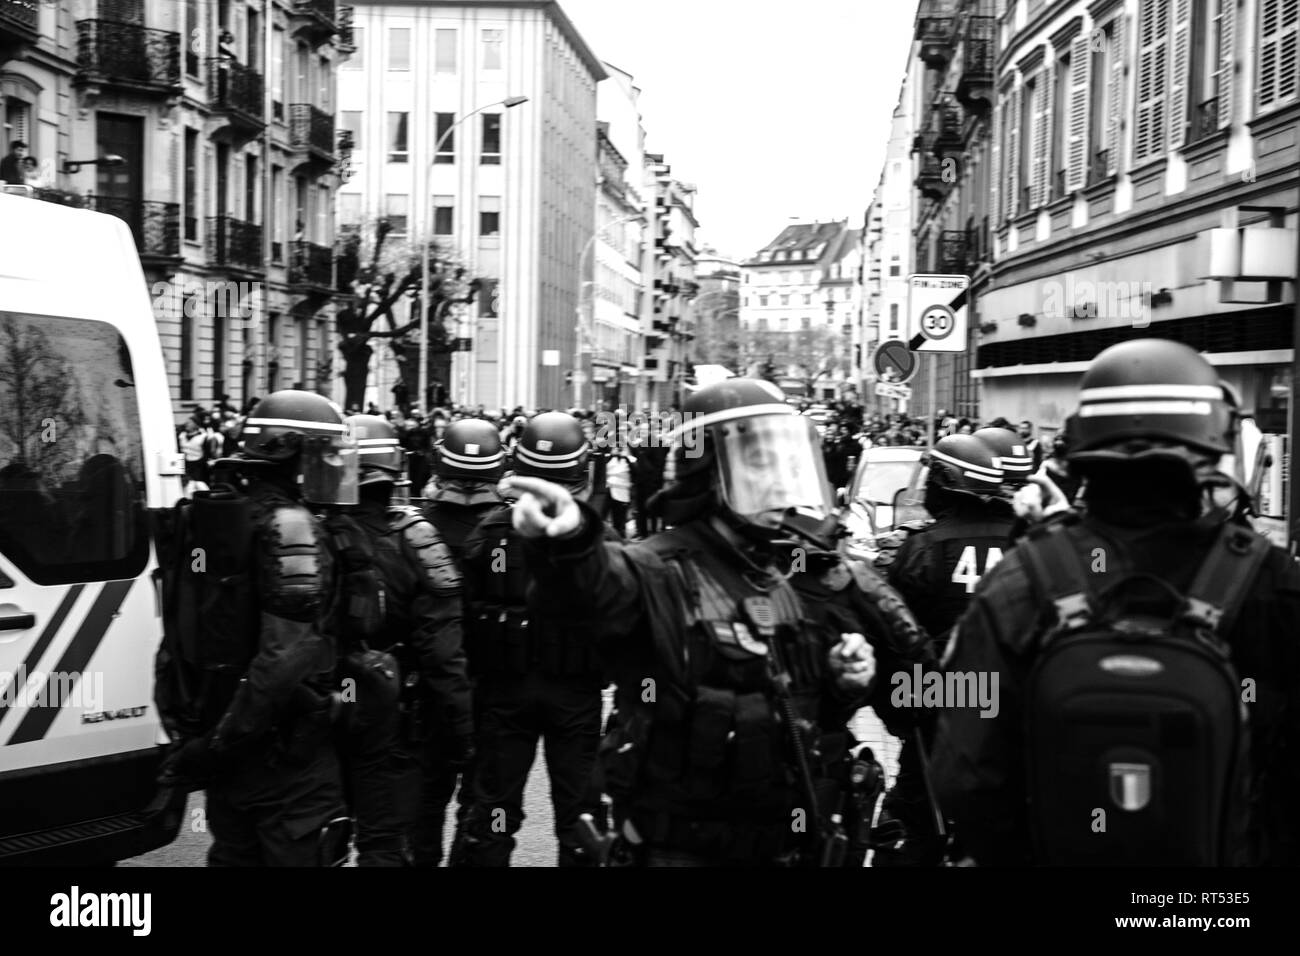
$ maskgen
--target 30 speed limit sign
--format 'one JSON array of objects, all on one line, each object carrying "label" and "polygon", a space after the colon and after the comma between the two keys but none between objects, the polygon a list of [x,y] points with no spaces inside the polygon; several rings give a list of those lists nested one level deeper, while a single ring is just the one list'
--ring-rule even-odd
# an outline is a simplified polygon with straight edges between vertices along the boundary
[{"label": "30 speed limit sign", "polygon": [[909,348],[918,352],[964,352],[967,346],[967,319],[966,298],[970,282],[969,277],[962,275],[914,275],[909,277]]}]

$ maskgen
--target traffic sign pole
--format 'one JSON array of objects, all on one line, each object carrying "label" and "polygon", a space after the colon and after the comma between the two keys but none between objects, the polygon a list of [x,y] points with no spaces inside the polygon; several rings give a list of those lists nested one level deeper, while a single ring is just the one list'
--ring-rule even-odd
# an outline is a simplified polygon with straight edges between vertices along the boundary
[{"label": "traffic sign pole", "polygon": [[931,449],[935,446],[936,432],[936,398],[937,388],[936,384],[938,368],[939,356],[935,355],[929,360],[928,407],[928,417],[929,421],[928,436],[928,444]]}]

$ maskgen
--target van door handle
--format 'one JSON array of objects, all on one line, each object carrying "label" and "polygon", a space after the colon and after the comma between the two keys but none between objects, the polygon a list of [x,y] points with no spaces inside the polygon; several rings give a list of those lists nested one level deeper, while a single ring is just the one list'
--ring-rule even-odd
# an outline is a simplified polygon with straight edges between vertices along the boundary
[{"label": "van door handle", "polygon": [[21,614],[0,616],[0,630],[20,630],[29,629],[35,626],[36,622],[35,615],[30,613],[19,613]]}]

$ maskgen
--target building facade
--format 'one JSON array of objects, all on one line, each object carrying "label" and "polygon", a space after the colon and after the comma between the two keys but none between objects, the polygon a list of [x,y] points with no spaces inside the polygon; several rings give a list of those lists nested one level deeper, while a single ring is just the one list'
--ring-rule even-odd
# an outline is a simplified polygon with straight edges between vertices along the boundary
[{"label": "building facade", "polygon": [[654,194],[653,248],[648,248],[643,274],[653,276],[649,323],[644,340],[645,352],[642,362],[643,378],[646,384],[646,402],[654,412],[678,406],[690,371],[689,365],[696,333],[693,301],[700,293],[696,277],[697,251],[695,233],[699,225],[694,213],[695,187],[672,178],[670,166],[661,154],[647,154],[647,178]]},{"label": "building facade", "polygon": [[691,360],[693,364],[722,365],[738,375],[744,372],[741,360],[741,267],[738,261],[718,253],[715,249],[707,247],[700,252],[696,262],[696,279],[700,292],[693,302],[696,336]]},{"label": "building facade", "polygon": [[[1112,343],[1144,336],[1176,338],[1203,352],[1241,396],[1266,433],[1285,434],[1291,378],[1294,283],[1295,271],[1294,235],[1300,178],[1300,60],[1297,56],[1300,5],[1284,0],[1107,0],[1050,4],[1020,0],[999,11],[992,235],[995,263],[980,311],[986,330],[977,353],[986,413],[1058,427],[1076,403],[1077,383],[1089,360]],[[1261,250],[1289,248],[1282,226],[1291,229],[1289,261],[1261,262]],[[1232,249],[1225,265],[1220,240],[1225,237]]]},{"label": "building facade", "polygon": [[[579,296],[590,263],[581,262],[596,214],[596,89],[606,72],[555,0],[466,0],[462,2],[390,0],[356,5],[354,34],[357,51],[340,76],[340,120],[359,144],[352,152],[356,175],[339,194],[340,222],[359,227],[384,218],[402,229],[392,234],[419,248],[426,239],[466,269],[465,277],[487,279],[496,292],[490,305],[457,306],[448,336],[460,341],[445,387],[451,400],[489,408],[568,407],[573,397],[564,373],[574,367]],[[504,101],[521,96],[528,101],[510,108]],[[384,378],[396,380],[395,367]]]},{"label": "building facade", "polygon": [[348,53],[350,8],[329,0],[175,1],[157,0],[85,0],[61,4],[11,0],[0,6],[0,89],[5,141],[25,140],[40,163],[34,195],[118,215],[131,227],[151,289],[178,420],[196,405],[241,404],[277,388],[302,387],[338,397],[332,358],[334,304],[333,201],[341,164],[332,122],[336,63]]}]

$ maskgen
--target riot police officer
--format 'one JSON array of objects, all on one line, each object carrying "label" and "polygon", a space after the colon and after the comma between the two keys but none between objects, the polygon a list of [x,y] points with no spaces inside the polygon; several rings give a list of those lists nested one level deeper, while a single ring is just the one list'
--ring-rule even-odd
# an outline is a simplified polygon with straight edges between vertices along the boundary
[{"label": "riot police officer", "polygon": [[345,591],[334,621],[342,656],[339,674],[355,688],[344,735],[347,776],[356,822],[359,865],[394,866],[428,856],[428,844],[437,837],[419,804],[421,751],[435,726],[446,737],[462,741],[460,751],[467,758],[472,734],[472,717],[461,630],[460,576],[449,550],[417,509],[393,502],[393,492],[402,475],[403,453],[393,425],[378,416],[356,415],[346,421],[358,443],[361,465],[359,505],[327,518]]},{"label": "riot police officer", "polygon": [[517,530],[529,539],[539,601],[585,613],[607,627],[602,644],[617,684],[616,711],[601,748],[606,786],[613,798],[616,831],[627,855],[647,865],[771,864],[835,860],[843,837],[835,817],[835,787],[827,787],[825,734],[842,732],[845,718],[866,700],[875,671],[871,649],[861,632],[844,632],[828,616],[811,620],[789,579],[789,538],[823,528],[834,510],[813,424],[790,408],[777,388],[761,381],[734,379],[700,389],[687,399],[660,506],[670,529],[637,546],[602,541],[599,517],[558,484],[517,476],[509,481],[522,494],[513,514]]},{"label": "riot police officer", "polygon": [[[581,619],[574,608],[555,602],[542,611],[521,537],[512,524],[512,506],[504,505],[489,512],[464,542],[463,567],[465,573],[470,667],[475,679],[476,708],[479,715],[478,750],[472,774],[471,805],[461,825],[462,840],[452,863],[476,866],[507,866],[523,816],[523,792],[540,740],[544,741],[561,867],[585,862],[577,829],[580,814],[596,810],[590,784],[601,727],[603,678],[595,652],[598,622]],[[524,477],[543,475],[581,497],[589,493],[588,444],[577,419],[560,411],[536,415],[525,425],[512,454],[513,472]]]},{"label": "riot police officer", "polygon": [[[1002,495],[1004,473],[991,449],[978,436],[957,434],[941,438],[927,455],[929,465],[923,503],[935,521],[906,537],[888,571],[888,578],[934,639],[936,652],[941,655],[950,629],[966,608],[980,578],[1002,559],[1014,520],[1014,511]],[[875,866],[938,865],[943,848],[928,797],[918,739],[914,733],[906,738],[900,753],[899,774],[882,807],[881,822],[899,821],[904,831],[902,843],[879,850],[873,860]],[[932,720],[922,719],[919,724],[926,735],[933,730]],[[933,716],[918,710],[923,717]]]},{"label": "riot police officer", "polygon": [[208,858],[210,866],[312,866],[333,861],[339,848],[321,853],[335,831],[330,825],[346,818],[339,766],[331,735],[332,696],[336,654],[324,622],[335,597],[332,561],[318,521],[306,504],[337,504],[355,501],[356,461],[339,408],[320,395],[287,389],[264,398],[252,409],[241,430],[232,475],[251,506],[251,567],[226,581],[225,602],[240,609],[239,627],[250,645],[251,659],[211,730],[191,740],[171,758],[163,777],[206,783],[206,815],[212,838]]},{"label": "riot police officer", "polygon": [[[1215,471],[1235,447],[1237,410],[1210,363],[1192,349],[1170,339],[1138,339],[1112,346],[1096,356],[1082,380],[1079,413],[1071,422],[1070,472],[1083,477],[1083,510],[1076,520],[1052,522],[1020,543],[985,577],[952,635],[947,669],[1001,675],[1001,708],[991,720],[966,707],[943,710],[934,749],[935,778],[944,811],[954,819],[961,851],[981,865],[1053,862],[1072,844],[1092,863],[1123,856],[1127,862],[1229,862],[1283,865],[1300,863],[1300,833],[1294,812],[1300,793],[1295,749],[1300,740],[1300,666],[1294,638],[1300,631],[1300,570],[1286,551],[1266,545],[1215,502]],[[1054,646],[1063,654],[1077,626],[1097,626],[1099,612],[1116,615],[1129,606],[1141,611],[1146,631],[1185,624],[1197,633],[1168,641],[1138,639],[1144,631],[1124,628],[1121,655],[1062,672],[1092,702],[1068,718],[1075,730],[1070,752],[1034,757],[1029,748],[1060,726],[1037,719],[1057,698],[1036,693]],[[1155,724],[1150,707],[1093,721],[1088,715],[1169,679],[1175,696]],[[1244,718],[1249,757],[1217,764],[1199,748],[1212,738],[1229,743]],[[1214,648],[1196,663],[1174,671],[1160,659],[1182,648]],[[1202,665],[1233,669],[1240,680],[1210,685],[1189,678]],[[1226,724],[1196,720],[1183,711],[1220,701]],[[1242,768],[1245,788],[1218,778],[1216,767]],[[1123,733],[1125,749],[1095,760],[1090,747],[1108,747]],[[1127,681],[1123,695],[1099,689],[1112,679]],[[1107,814],[1105,830],[1097,830],[1098,808]],[[1197,821],[1222,828],[1217,835],[1195,825]],[[1180,838],[1158,843],[1181,824]]]},{"label": "riot police officer", "polygon": [[[505,472],[505,455],[497,427],[483,419],[462,419],[449,424],[434,449],[434,478],[426,492],[424,514],[451,550],[459,568],[463,564],[465,540],[489,512],[505,504],[496,486]],[[429,829],[428,835],[416,844],[416,866],[437,866],[442,859],[443,831],[447,807],[459,783],[470,776],[471,768],[464,750],[465,741],[447,735],[438,727],[433,727],[433,736],[419,754],[422,770],[422,792],[420,818]],[[462,797],[457,821],[463,818],[467,797]]]},{"label": "riot police officer", "polygon": [[1034,469],[1033,455],[1025,440],[1008,428],[996,427],[986,427],[974,431],[973,436],[984,442],[998,460],[998,465],[1004,474],[1002,483],[1004,495],[1008,499],[1029,481]]}]

